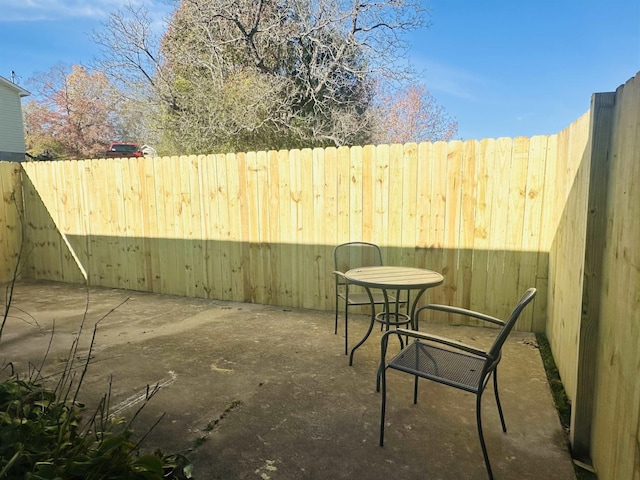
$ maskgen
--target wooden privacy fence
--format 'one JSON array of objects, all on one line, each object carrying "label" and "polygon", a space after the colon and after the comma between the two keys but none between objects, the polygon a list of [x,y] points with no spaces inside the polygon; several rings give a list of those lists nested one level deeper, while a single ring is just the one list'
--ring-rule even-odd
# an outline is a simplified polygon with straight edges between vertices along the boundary
[{"label": "wooden privacy fence", "polygon": [[576,135],[439,143],[370,146],[145,159],[25,163],[25,208],[29,219],[27,236],[30,254],[26,264],[25,276],[79,282],[85,274],[89,284],[171,294],[327,310],[334,309],[332,248],[349,240],[368,240],[382,245],[385,263],[425,267],[444,273],[445,284],[429,292],[429,299],[507,315],[520,294],[530,285],[540,289],[540,300],[519,323],[519,329],[544,331],[549,250],[569,184],[557,175],[559,153],[569,149],[584,150],[583,125],[588,122],[588,116],[575,126]]},{"label": "wooden privacy fence", "polygon": [[[640,480],[640,378],[638,374],[640,363],[640,223],[637,218],[640,204],[640,73],[612,93],[600,94],[601,102],[592,102],[609,121],[609,136],[605,131],[591,139],[602,152],[592,166],[589,200],[584,275],[585,281],[578,338],[580,349],[577,359],[577,388],[572,415],[572,442],[582,456],[592,459],[600,480],[632,478]],[[569,358],[566,368],[570,368]]]},{"label": "wooden privacy fence", "polygon": [[571,438],[574,456],[592,461],[600,480],[640,478],[640,382],[637,375],[640,362],[640,223],[636,219],[640,198],[640,78],[639,74],[613,93],[594,94],[590,111],[557,135],[524,138],[325,149],[127,160],[97,160],[20,164],[0,162],[0,282],[9,281],[21,254],[20,271],[23,278],[46,279],[173,294],[328,310],[333,310],[332,248],[349,240],[369,240],[382,246],[385,263],[427,267],[444,273],[445,284],[428,292],[428,299],[506,315],[521,292],[530,285],[539,288],[534,307],[517,327],[524,330],[546,331],[568,395],[572,401]]}]

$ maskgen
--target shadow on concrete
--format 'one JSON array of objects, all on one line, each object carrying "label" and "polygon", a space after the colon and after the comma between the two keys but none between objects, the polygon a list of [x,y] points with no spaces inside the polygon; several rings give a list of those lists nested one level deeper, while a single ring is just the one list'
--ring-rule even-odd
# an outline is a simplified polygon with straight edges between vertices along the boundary
[{"label": "shadow on concrete", "polygon": [[[193,460],[195,479],[408,479],[485,479],[486,473],[476,432],[474,396],[428,382],[423,385],[417,406],[412,404],[412,378],[390,371],[385,447],[378,446],[380,395],[375,390],[375,374],[379,359],[379,330],[356,352],[352,368],[343,352],[343,337],[333,334],[333,313],[326,312],[188,298],[91,287],[88,292],[87,337],[82,339],[80,356],[85,355],[93,323],[120,304],[100,325],[81,398],[89,407],[97,403],[113,375],[112,408],[123,416],[131,415],[147,385],[162,384],[163,388],[151,401],[136,424],[136,431],[143,434],[163,412],[167,415],[146,440],[143,448],[184,453]],[[503,435],[493,397],[487,394],[483,406],[486,441],[496,479],[576,479],[533,334],[514,332],[504,347],[500,372],[501,396],[508,432]],[[45,369],[46,375],[59,370],[85,311],[88,290],[78,285],[44,282],[18,284],[0,348],[2,360],[12,361],[19,371],[25,372],[30,362],[40,362],[55,321],[54,339]],[[485,345],[491,340],[492,329],[443,325],[421,321],[421,329],[467,342]],[[368,317],[356,315],[350,325],[350,336],[355,344],[368,325]]]}]

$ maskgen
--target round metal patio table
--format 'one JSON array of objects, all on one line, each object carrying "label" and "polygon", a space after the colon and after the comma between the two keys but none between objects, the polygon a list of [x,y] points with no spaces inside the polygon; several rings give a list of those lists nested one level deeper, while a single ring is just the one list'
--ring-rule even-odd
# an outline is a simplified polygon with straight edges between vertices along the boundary
[{"label": "round metal patio table", "polygon": [[[352,365],[354,353],[367,339],[370,335],[376,322],[386,325],[387,329],[391,326],[410,325],[414,327],[414,315],[420,298],[428,288],[434,287],[443,283],[444,277],[438,272],[420,268],[399,266],[372,266],[352,269],[345,273],[346,280],[352,284],[364,287],[371,301],[372,312],[370,324],[365,335],[351,350],[349,361],[349,365]],[[417,291],[410,306],[407,306],[407,315],[399,312],[397,303],[393,312],[390,308],[387,290],[404,291]],[[381,289],[385,299],[385,310],[376,315],[374,302],[370,289]]]}]

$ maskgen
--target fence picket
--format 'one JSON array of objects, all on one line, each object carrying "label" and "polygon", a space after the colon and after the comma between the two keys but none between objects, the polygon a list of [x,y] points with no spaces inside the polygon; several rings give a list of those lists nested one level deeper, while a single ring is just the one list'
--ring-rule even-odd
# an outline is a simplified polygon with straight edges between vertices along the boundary
[{"label": "fence picket", "polygon": [[[547,272],[543,235],[548,235],[542,220],[551,204],[557,207],[557,200],[546,196],[551,145],[542,137],[531,141],[525,138],[336,148],[121,160],[97,160],[75,163],[32,165],[28,170],[52,217],[48,225],[44,216],[37,222],[44,238],[35,245],[38,258],[47,251],[47,260],[42,267],[32,268],[34,275],[45,278],[70,275],[73,263],[53,234],[57,229],[73,240],[73,249],[87,270],[91,283],[173,294],[324,309],[334,308],[332,249],[336,244],[356,240],[372,241],[382,246],[385,263],[428,267],[445,274],[444,286],[430,291],[424,301],[450,303],[503,314],[525,283],[543,282]],[[504,277],[517,279],[504,287]],[[38,201],[30,194],[30,205]]]}]

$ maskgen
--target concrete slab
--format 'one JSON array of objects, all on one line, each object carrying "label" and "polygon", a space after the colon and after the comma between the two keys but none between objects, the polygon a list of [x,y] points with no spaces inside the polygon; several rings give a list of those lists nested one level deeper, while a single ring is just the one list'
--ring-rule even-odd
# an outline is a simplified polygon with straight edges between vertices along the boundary
[{"label": "concrete slab", "polygon": [[[165,417],[146,439],[143,448],[185,453],[193,461],[196,479],[261,479],[265,480],[310,479],[485,479],[486,475],[475,424],[475,400],[472,395],[424,381],[417,406],[412,404],[412,378],[393,371],[388,374],[388,404],[385,446],[379,447],[380,394],[375,392],[375,376],[379,354],[379,330],[357,351],[351,368],[344,353],[344,336],[333,334],[333,313],[250,304],[222,302],[44,282],[18,284],[15,291],[11,311],[0,345],[0,360],[11,361],[19,371],[26,372],[30,362],[39,365],[56,326],[44,370],[47,375],[60,371],[86,310],[86,317],[77,357],[85,359],[93,327],[100,318],[90,365],[80,397],[89,407],[96,404],[112,380],[112,410],[125,417],[133,415],[148,385],[162,384],[161,389],[136,420],[136,432],[144,433],[164,412]],[[501,396],[508,432],[503,435],[493,397],[489,391],[484,399],[483,415],[487,445],[496,479],[576,479],[533,335],[514,332],[505,347],[500,368]],[[421,323],[422,330],[482,345],[490,342],[492,330]],[[354,343],[366,330],[368,318],[357,315],[350,324],[350,338]]]}]

